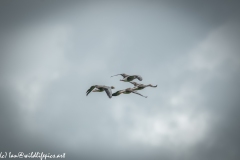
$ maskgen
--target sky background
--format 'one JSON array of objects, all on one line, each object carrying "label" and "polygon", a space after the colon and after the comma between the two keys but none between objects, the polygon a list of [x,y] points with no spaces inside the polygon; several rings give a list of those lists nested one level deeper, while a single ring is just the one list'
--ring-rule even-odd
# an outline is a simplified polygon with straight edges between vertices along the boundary
[{"label": "sky background", "polygon": [[[45,1],[15,1],[1,0],[0,5],[0,133],[0,152],[41,152],[55,154],[66,153],[66,159],[73,160],[81,159],[86,160],[177,160],[181,159],[188,160],[240,160],[240,125],[239,121],[240,105],[240,19],[240,5],[238,1],[207,0],[195,1],[186,0],[178,1],[135,1],[127,2],[119,1],[109,2],[63,1],[57,0]],[[157,88],[147,88],[138,92],[149,97],[145,98],[134,94],[122,95],[109,99],[105,93],[91,93],[86,97],[85,92],[93,85],[99,85],[116,86],[113,92],[134,86],[129,83],[119,81],[121,77],[109,77],[118,73],[137,74],[143,77],[143,84],[159,85]]]}]

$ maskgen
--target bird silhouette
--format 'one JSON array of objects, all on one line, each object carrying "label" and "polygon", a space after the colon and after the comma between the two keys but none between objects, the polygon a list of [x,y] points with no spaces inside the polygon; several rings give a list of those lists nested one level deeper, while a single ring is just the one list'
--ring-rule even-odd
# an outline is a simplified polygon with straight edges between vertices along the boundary
[{"label": "bird silhouette", "polygon": [[147,87],[152,87],[156,88],[157,86],[158,85],[153,86],[152,84],[145,85],[143,84],[138,84],[137,82],[129,82],[134,85],[134,88],[132,89],[137,90],[141,90]]},{"label": "bird silhouette", "polygon": [[136,91],[132,88],[126,88],[128,89],[120,90],[112,94],[112,96],[119,96],[121,94],[127,94],[134,93],[146,98],[148,97],[146,96],[144,96]]},{"label": "bird silhouette", "polygon": [[[137,80],[142,81],[142,77],[139,75],[128,75],[124,73],[115,75],[114,76],[120,75],[124,78],[119,81],[129,82],[135,79],[139,79]],[[112,75],[111,77],[113,77]]]}]

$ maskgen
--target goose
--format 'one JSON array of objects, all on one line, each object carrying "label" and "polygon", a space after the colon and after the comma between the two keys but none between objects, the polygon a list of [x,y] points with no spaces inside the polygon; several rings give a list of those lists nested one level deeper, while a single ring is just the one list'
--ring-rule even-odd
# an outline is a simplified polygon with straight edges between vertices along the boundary
[{"label": "goose", "polygon": [[111,76],[111,77],[115,76],[120,75],[124,78],[130,76],[124,73],[121,74],[119,74]]},{"label": "goose", "polygon": [[127,94],[134,93],[146,98],[148,97],[146,96],[144,96],[139,93],[132,88],[128,88],[124,90],[120,90],[112,94],[112,96],[117,96],[123,93],[123,94]]},{"label": "goose", "polygon": [[[119,81],[129,82],[135,79],[139,79],[137,80],[142,81],[142,77],[139,75],[128,75],[124,73],[115,75],[114,76],[120,75],[124,78],[123,79]],[[113,77],[112,75],[111,77]]]},{"label": "goose", "polygon": [[87,90],[86,95],[87,96],[91,91],[94,92],[101,92],[105,91],[109,98],[113,97],[112,96],[112,90],[110,90],[116,88],[114,86],[108,87],[110,86],[98,85],[94,85],[92,86]]},{"label": "goose", "polygon": [[158,85],[154,86],[151,84],[147,85],[141,84],[136,83],[138,82],[129,82],[134,85],[134,88],[132,89],[136,90],[140,90],[145,88],[146,87],[152,87],[156,88],[157,86]]}]

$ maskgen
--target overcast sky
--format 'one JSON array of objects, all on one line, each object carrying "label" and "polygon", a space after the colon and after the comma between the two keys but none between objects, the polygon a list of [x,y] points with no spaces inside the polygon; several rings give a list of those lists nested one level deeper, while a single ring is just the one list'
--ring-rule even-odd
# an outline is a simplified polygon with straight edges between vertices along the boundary
[{"label": "overcast sky", "polygon": [[[236,1],[220,1],[206,0],[192,1],[188,0],[174,1],[96,2],[66,1],[15,1],[1,0],[0,5],[0,133],[0,152],[41,152],[55,154],[66,153],[66,159],[77,160],[81,159],[102,160],[202,160],[206,159],[217,160],[240,160],[240,126],[239,122],[240,104],[240,19],[240,4]],[[134,86],[129,83],[119,81],[121,76],[109,77],[118,73],[137,74],[143,77],[143,84],[159,85],[157,88],[147,88],[138,92],[149,97],[144,98],[135,94],[122,95],[109,99],[105,93],[91,93],[86,97],[86,91],[93,85],[115,86],[113,92]]]}]

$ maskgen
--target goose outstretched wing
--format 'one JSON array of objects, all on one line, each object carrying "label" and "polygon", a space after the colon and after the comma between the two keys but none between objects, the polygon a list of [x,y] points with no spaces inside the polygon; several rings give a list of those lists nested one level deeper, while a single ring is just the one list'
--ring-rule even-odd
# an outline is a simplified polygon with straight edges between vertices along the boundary
[{"label": "goose outstretched wing", "polygon": [[105,87],[104,89],[109,98],[113,97],[112,96],[112,92],[110,87]]},{"label": "goose outstretched wing", "polygon": [[86,96],[95,88],[95,84],[94,86],[91,86],[90,89],[87,90],[86,95]]},{"label": "goose outstretched wing", "polygon": [[139,93],[135,91],[131,92],[134,93],[144,97],[147,98],[147,96],[144,96]]},{"label": "goose outstretched wing", "polygon": [[140,75],[136,75],[136,78],[140,81],[142,81],[142,77]]}]

